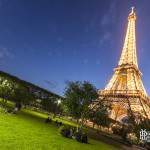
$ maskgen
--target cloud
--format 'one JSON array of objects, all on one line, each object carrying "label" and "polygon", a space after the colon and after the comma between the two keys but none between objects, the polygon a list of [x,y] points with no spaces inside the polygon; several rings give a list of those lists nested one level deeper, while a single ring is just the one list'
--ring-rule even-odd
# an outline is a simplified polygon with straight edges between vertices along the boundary
[{"label": "cloud", "polygon": [[57,47],[53,49],[50,49],[47,54],[49,54],[47,55],[51,57],[52,56],[62,57],[63,56],[63,52],[61,51],[61,47]]},{"label": "cloud", "polygon": [[48,85],[50,89],[53,89],[57,87],[58,85],[58,83],[56,81],[48,80],[43,81]]},{"label": "cloud", "polygon": [[0,47],[0,59],[13,58],[14,58],[14,54],[12,52],[11,53],[9,49],[4,47]]},{"label": "cloud", "polygon": [[101,23],[100,23],[102,27],[106,27],[110,25],[115,22],[116,18],[116,3],[114,2],[112,2],[109,7],[109,10],[108,8],[101,20]]},{"label": "cloud", "polygon": [[83,64],[86,64],[84,65],[88,64],[89,60],[88,59],[84,59],[83,62]]},{"label": "cloud", "polygon": [[108,14],[105,14],[102,19],[101,21],[101,25],[104,26],[108,25],[110,22],[110,18]]},{"label": "cloud", "polygon": [[96,64],[99,65],[100,65],[101,61],[100,63],[100,60],[96,60]]},{"label": "cloud", "polygon": [[106,42],[110,41],[110,40],[112,37],[112,33],[111,26],[115,23],[116,19],[116,4],[117,3],[114,2],[110,3],[108,10],[107,8],[106,11],[102,18],[100,22],[101,28],[103,30],[103,34],[101,35],[99,43],[100,43],[100,46],[104,44]]},{"label": "cloud", "polygon": [[53,56],[53,51],[52,50],[48,52],[48,56]]},{"label": "cloud", "polygon": [[107,32],[104,33],[102,37],[101,35],[100,43],[99,41],[100,45],[101,45],[105,43],[107,41],[111,39],[112,35],[111,33],[107,31]]},{"label": "cloud", "polygon": [[59,36],[57,39],[57,40],[59,43],[63,42],[63,37]]}]

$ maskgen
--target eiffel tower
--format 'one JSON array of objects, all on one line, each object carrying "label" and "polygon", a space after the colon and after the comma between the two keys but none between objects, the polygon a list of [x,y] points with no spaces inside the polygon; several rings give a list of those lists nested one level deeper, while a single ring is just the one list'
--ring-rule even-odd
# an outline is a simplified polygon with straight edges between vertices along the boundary
[{"label": "eiffel tower", "polygon": [[142,74],[139,69],[137,59],[136,44],[135,27],[136,17],[137,19],[136,14],[134,10],[134,6],[128,16],[128,23],[127,30],[123,47],[122,52],[117,68],[114,69],[114,73],[111,79],[106,86],[104,90],[99,90],[98,92],[99,96],[98,100],[94,102],[93,107],[94,108],[98,107],[99,102],[102,100],[106,101],[106,102],[111,104],[112,108],[110,115],[111,118],[120,122],[124,122],[122,121],[127,117],[127,113],[129,109],[135,114],[140,113],[142,116],[150,118],[150,100],[144,87],[141,78]]}]

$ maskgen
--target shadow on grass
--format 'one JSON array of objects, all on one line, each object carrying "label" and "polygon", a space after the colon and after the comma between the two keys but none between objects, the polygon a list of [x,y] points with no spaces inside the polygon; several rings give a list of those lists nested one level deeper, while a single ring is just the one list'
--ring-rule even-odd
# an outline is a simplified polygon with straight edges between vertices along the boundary
[{"label": "shadow on grass", "polygon": [[21,111],[16,114],[20,117],[21,117],[25,118],[29,120],[33,120],[39,122],[43,122],[44,124],[46,117],[47,119],[48,115],[39,113],[40,112],[36,112],[31,110],[22,109]]}]

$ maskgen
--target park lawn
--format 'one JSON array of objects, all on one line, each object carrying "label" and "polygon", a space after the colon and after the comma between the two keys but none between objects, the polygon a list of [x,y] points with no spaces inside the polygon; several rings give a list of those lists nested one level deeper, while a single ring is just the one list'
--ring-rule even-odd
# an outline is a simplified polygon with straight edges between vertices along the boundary
[{"label": "park lawn", "polygon": [[[41,112],[33,111],[29,109],[24,109],[23,112],[24,112],[31,115],[36,116],[37,116],[44,119],[48,117],[48,114],[43,113]],[[72,126],[78,127],[77,126],[79,125],[73,122],[69,121],[68,121],[62,118],[56,117],[51,120],[55,121],[56,121],[56,120],[64,123],[65,124]],[[52,118],[52,117],[51,116],[51,118]]]},{"label": "park lawn", "polygon": [[82,150],[118,150],[119,148],[106,144],[102,142],[90,139],[89,142],[91,144],[83,144],[71,139],[68,139],[63,137],[59,134],[58,129],[54,124],[46,124],[44,121],[47,116],[48,115],[28,110],[23,110],[16,115],[14,114],[5,114],[1,112],[0,115],[0,150]]}]

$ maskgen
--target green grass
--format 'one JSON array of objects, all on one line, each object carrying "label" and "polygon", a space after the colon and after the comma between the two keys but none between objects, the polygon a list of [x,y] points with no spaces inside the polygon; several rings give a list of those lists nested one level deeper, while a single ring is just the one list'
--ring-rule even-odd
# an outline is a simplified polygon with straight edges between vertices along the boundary
[{"label": "green grass", "polygon": [[[108,145],[102,142],[93,140],[91,139],[89,140],[90,144],[83,144],[71,139],[68,139],[63,137],[59,134],[58,129],[55,125],[51,124],[46,124],[44,121],[47,116],[48,115],[28,110],[23,110],[23,111],[16,115],[12,114],[8,114],[0,113],[0,150],[82,150],[118,150],[118,148],[111,145]],[[64,123],[68,123],[70,122],[66,122]]]}]

